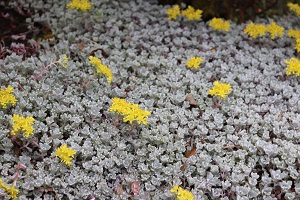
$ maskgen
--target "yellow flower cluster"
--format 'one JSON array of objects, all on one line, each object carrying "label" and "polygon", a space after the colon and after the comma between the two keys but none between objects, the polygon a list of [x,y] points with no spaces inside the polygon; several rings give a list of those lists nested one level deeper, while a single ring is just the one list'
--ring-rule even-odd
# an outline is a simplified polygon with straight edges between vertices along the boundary
[{"label": "yellow flower cluster", "polygon": [[180,7],[177,5],[174,6],[170,8],[166,10],[168,11],[166,12],[168,16],[168,21],[172,20],[172,19],[176,20],[179,15],[180,17]]},{"label": "yellow flower cluster", "polygon": [[10,185],[5,184],[1,178],[0,181],[0,189],[1,187],[4,191],[5,192],[13,199],[16,199],[19,192],[18,189],[16,189],[14,185],[8,186]]},{"label": "yellow flower cluster", "polygon": [[275,22],[271,22],[267,27],[266,25],[267,31],[268,32],[269,32],[271,36],[272,41],[274,39],[275,39],[276,36],[281,37],[283,36],[284,32],[284,27],[278,26]]},{"label": "yellow flower cluster", "polygon": [[181,15],[185,17],[189,20],[200,20],[202,15],[203,11],[199,9],[195,9],[191,6],[187,6],[189,7],[181,12],[180,9],[180,7],[178,5],[174,5],[174,6],[168,9],[167,10],[166,12],[168,16],[168,19],[169,21],[173,19],[175,20]]},{"label": "yellow flower cluster", "polygon": [[68,3],[66,7],[71,9],[75,9],[85,11],[90,10],[92,7],[92,3],[87,0],[73,0],[69,3]]},{"label": "yellow flower cluster", "polygon": [[287,5],[290,11],[294,12],[295,14],[299,16],[300,14],[300,6],[298,4],[288,3]]},{"label": "yellow flower cluster", "polygon": [[291,29],[289,30],[288,31],[288,36],[293,38],[297,40],[296,41],[295,48],[297,52],[300,52],[300,30],[295,30]]},{"label": "yellow flower cluster", "polygon": [[248,24],[244,30],[244,33],[249,35],[250,36],[255,39],[256,38],[259,36],[264,36],[266,34],[267,28],[262,24],[255,24],[252,22],[249,24]]},{"label": "yellow flower cluster", "polygon": [[69,62],[67,55],[66,54],[62,54],[64,55],[60,56],[60,60],[59,58],[58,63],[59,63],[65,68],[69,67],[68,66],[68,60]]},{"label": "yellow flower cluster", "polygon": [[288,67],[287,68],[286,75],[288,75],[295,74],[297,77],[300,76],[300,60],[294,57],[289,60],[286,60],[285,63],[286,63]]},{"label": "yellow flower cluster", "polygon": [[7,104],[10,104],[14,106],[15,105],[17,101],[14,95],[12,94],[11,94],[14,90],[12,86],[9,86],[5,89],[1,89],[0,92],[0,104],[2,108],[7,108]]},{"label": "yellow flower cluster", "polygon": [[208,92],[209,95],[221,96],[219,97],[224,98],[229,94],[230,94],[231,90],[231,85],[229,84],[224,84],[217,82],[219,81],[214,81],[214,87],[210,90]]},{"label": "yellow flower cluster", "polygon": [[269,25],[265,26],[262,24],[255,24],[252,22],[249,24],[248,24],[244,30],[244,33],[249,35],[250,36],[255,39],[256,38],[259,36],[263,36],[268,32],[270,33],[271,37],[271,39],[275,39],[276,35],[278,37],[282,37],[284,33],[284,27],[282,27],[278,25],[274,22],[270,23]]},{"label": "yellow flower cluster", "polygon": [[92,56],[89,57],[90,59],[89,63],[95,66],[96,66],[96,72],[99,74],[104,74],[107,78],[109,85],[113,80],[113,76],[112,71],[107,67],[109,66],[104,65],[99,58]]},{"label": "yellow flower cluster", "polygon": [[228,21],[226,21],[220,18],[213,18],[209,24],[209,26],[215,29],[215,30],[224,31],[228,32],[230,28],[230,22]]},{"label": "yellow flower cluster", "polygon": [[179,200],[194,200],[194,195],[189,191],[184,189],[177,185],[173,186],[170,190],[171,193],[176,194],[176,199]]},{"label": "yellow flower cluster", "polygon": [[70,166],[71,165],[71,161],[74,157],[74,156],[76,153],[76,151],[71,148],[69,148],[65,145],[67,144],[64,144],[58,148],[55,153],[55,156],[59,157],[61,160],[62,163],[63,161],[66,165]]},{"label": "yellow flower cluster", "polygon": [[186,65],[190,68],[195,67],[193,68],[197,69],[201,66],[199,65],[205,61],[201,58],[199,57],[194,57],[190,58],[187,62]]},{"label": "yellow flower cluster", "polygon": [[142,123],[142,124],[146,125],[148,124],[147,119],[150,115],[151,114],[149,111],[140,109],[138,106],[138,104],[132,104],[123,99],[117,98],[113,98],[112,100],[112,104],[109,110],[111,111],[109,112],[115,112],[124,116],[123,121],[124,122],[129,122],[131,125],[133,121],[137,121],[138,124]]},{"label": "yellow flower cluster", "polygon": [[15,134],[19,131],[23,131],[25,132],[24,136],[27,138],[28,138],[33,134],[34,128],[32,126],[34,122],[34,118],[32,116],[28,117],[23,117],[17,114],[14,114],[12,118],[12,128],[11,135],[17,135]]},{"label": "yellow flower cluster", "polygon": [[202,10],[198,9],[195,10],[192,6],[188,6],[188,8],[182,11],[182,16],[188,17],[186,18],[189,20],[200,20],[203,12]]},{"label": "yellow flower cluster", "polygon": [[288,30],[288,36],[297,39],[295,38],[300,38],[300,30],[295,30],[292,29]]},{"label": "yellow flower cluster", "polygon": [[300,52],[300,38],[297,38],[296,41],[295,48],[297,52]]}]

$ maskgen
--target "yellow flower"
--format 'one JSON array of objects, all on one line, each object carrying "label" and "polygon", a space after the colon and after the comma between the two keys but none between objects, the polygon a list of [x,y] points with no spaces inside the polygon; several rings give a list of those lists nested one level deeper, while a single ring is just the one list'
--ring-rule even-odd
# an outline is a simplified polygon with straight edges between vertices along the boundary
[{"label": "yellow flower", "polygon": [[89,57],[90,59],[89,63],[95,66],[96,66],[96,72],[99,74],[104,74],[107,78],[109,85],[113,80],[113,76],[112,72],[106,65],[102,64],[101,60],[99,58],[92,56]]},{"label": "yellow flower", "polygon": [[0,92],[0,106],[3,108],[7,108],[7,104],[10,104],[14,106],[15,105],[17,101],[14,95],[12,94],[11,94],[14,90],[12,86],[9,86],[5,89],[1,89]]},{"label": "yellow flower", "polygon": [[117,98],[113,98],[112,100],[112,104],[109,110],[111,111],[109,112],[116,112],[124,116],[123,121],[124,122],[129,122],[131,125],[133,121],[137,121],[138,124],[143,123],[141,124],[147,125],[148,123],[146,120],[151,113],[149,111],[140,109],[138,106],[138,104],[132,104],[123,99]]},{"label": "yellow flower", "polygon": [[255,24],[252,22],[249,24],[248,24],[244,30],[244,33],[249,35],[250,36],[255,39],[256,38],[259,36],[264,36],[267,30],[267,28],[262,24]]},{"label": "yellow flower", "polygon": [[2,188],[12,199],[16,199],[19,191],[18,192],[18,188],[17,190],[14,185],[8,186],[10,185],[5,184],[1,178],[0,180],[0,188]]},{"label": "yellow flower", "polygon": [[174,6],[168,9],[167,10],[166,12],[168,16],[168,21],[172,20],[172,19],[176,20],[179,15],[180,17],[180,7],[178,5],[174,5]]},{"label": "yellow flower", "polygon": [[285,62],[287,65],[288,66],[286,70],[288,71],[286,71],[286,75],[288,75],[295,74],[297,77],[300,76],[300,60],[294,57],[289,60],[286,60]]},{"label": "yellow flower", "polygon": [[90,10],[92,6],[92,3],[87,0],[73,0],[69,3],[68,3],[66,7],[71,9],[75,9],[85,11]]},{"label": "yellow flower", "polygon": [[270,23],[266,28],[267,28],[267,32],[269,32],[271,36],[271,39],[275,39],[276,36],[281,37],[283,36],[284,28],[284,27],[279,26],[274,22]]},{"label": "yellow flower", "polygon": [[65,68],[69,67],[68,66],[68,61],[69,61],[67,56],[68,55],[64,54],[63,55],[59,57],[61,58],[57,61]]},{"label": "yellow flower", "polygon": [[300,30],[295,30],[291,29],[289,30],[288,31],[288,36],[294,38],[300,38]]},{"label": "yellow flower", "polygon": [[295,48],[297,52],[300,52],[300,38],[297,38],[296,41]]},{"label": "yellow flower", "polygon": [[34,128],[33,129],[32,125],[34,122],[34,118],[32,116],[28,117],[23,117],[17,114],[14,114],[12,118],[12,128],[11,135],[17,135],[15,134],[19,131],[23,131],[25,132],[24,136],[27,138],[29,138],[29,136],[33,134]]},{"label": "yellow flower", "polygon": [[201,58],[199,57],[194,57],[190,58],[187,62],[186,65],[190,68],[195,67],[193,68],[197,69],[201,66],[199,65],[205,61]]},{"label": "yellow flower", "polygon": [[216,30],[224,31],[228,32],[230,28],[230,22],[228,21],[226,21],[220,18],[213,18],[209,24],[209,26],[215,29]]},{"label": "yellow flower", "polygon": [[60,158],[61,160],[61,162],[65,162],[65,165],[66,163],[69,167],[71,165],[71,161],[74,157],[74,156],[76,153],[76,151],[71,148],[69,148],[65,145],[67,144],[64,144],[56,150],[55,155],[56,156]]},{"label": "yellow flower", "polygon": [[229,84],[222,84],[217,81],[213,82],[214,86],[211,90],[210,89],[208,93],[209,95],[213,95],[220,96],[221,98],[225,98],[228,94],[230,94],[231,89],[231,85]]},{"label": "yellow flower", "polygon": [[203,11],[199,9],[195,10],[192,6],[188,6],[188,8],[182,11],[182,16],[188,17],[186,18],[189,20],[200,20],[202,15]]},{"label": "yellow flower", "polygon": [[184,189],[177,185],[173,186],[170,190],[171,193],[176,194],[176,199],[179,200],[194,200],[194,195],[189,191]]},{"label": "yellow flower", "polygon": [[288,3],[287,5],[290,11],[294,12],[295,14],[299,16],[300,14],[300,6],[298,4]]}]

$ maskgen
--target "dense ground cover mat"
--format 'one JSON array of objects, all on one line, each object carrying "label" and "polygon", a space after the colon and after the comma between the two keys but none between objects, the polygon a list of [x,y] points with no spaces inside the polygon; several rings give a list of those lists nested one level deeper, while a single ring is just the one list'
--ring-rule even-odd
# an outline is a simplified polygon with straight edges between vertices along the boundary
[{"label": "dense ground cover mat", "polygon": [[36,42],[38,53],[24,57],[13,52],[0,59],[0,199],[198,199],[300,199],[299,167],[300,157],[300,66],[299,55],[300,35],[296,4],[289,4],[290,13],[285,16],[261,19],[238,24],[218,17],[205,22],[200,19],[204,11],[185,5],[157,5],[156,1],[133,0],[129,1],[87,0],[60,1],[16,0],[9,3],[12,7],[22,4],[24,10],[36,10],[24,20],[30,25],[40,23],[51,29],[51,37],[44,37]]}]

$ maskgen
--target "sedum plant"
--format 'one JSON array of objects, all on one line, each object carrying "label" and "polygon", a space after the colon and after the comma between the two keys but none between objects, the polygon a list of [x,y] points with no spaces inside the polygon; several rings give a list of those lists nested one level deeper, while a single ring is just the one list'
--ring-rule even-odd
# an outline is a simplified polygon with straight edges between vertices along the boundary
[{"label": "sedum plant", "polygon": [[174,6],[168,9],[167,10],[166,12],[168,16],[168,21],[171,21],[172,19],[176,20],[178,16],[179,18],[180,14],[180,9],[179,5],[174,5]]},{"label": "sedum plant", "polygon": [[68,62],[69,62],[68,58],[66,54],[63,54],[63,56],[62,54],[57,62],[59,64],[63,67],[66,68],[68,67]]},{"label": "sedum plant", "polygon": [[4,182],[1,178],[0,181],[0,188],[2,188],[6,194],[7,193],[12,199],[16,199],[19,192],[19,190],[15,188],[16,187],[12,184],[13,185],[8,185],[5,183]]},{"label": "sedum plant", "polygon": [[17,114],[14,114],[12,118],[12,128],[11,135],[15,135],[20,131],[24,131],[24,134],[25,138],[29,138],[33,133],[34,129],[32,126],[34,122],[34,118],[31,116],[27,117],[23,117]]},{"label": "sedum plant", "polygon": [[89,63],[92,65],[96,66],[96,72],[97,74],[101,74],[105,75],[109,84],[111,84],[113,80],[113,76],[112,72],[109,68],[109,67],[103,64],[99,58],[92,56],[90,56],[89,59],[90,59]]},{"label": "sedum plant", "polygon": [[290,11],[294,12],[297,16],[300,16],[300,6],[298,4],[288,3],[287,5]]},{"label": "sedum plant", "polygon": [[147,119],[150,115],[151,114],[149,111],[140,109],[138,106],[138,104],[132,104],[123,99],[117,98],[113,98],[112,100],[112,104],[109,110],[111,111],[109,112],[115,112],[124,116],[123,121],[124,122],[129,122],[131,125],[135,120],[138,124],[142,124],[146,125],[148,124]]},{"label": "sedum plant", "polygon": [[268,33],[269,31],[272,40],[276,39],[274,38],[277,37],[283,37],[284,33],[284,27],[282,27],[276,24],[276,22],[271,22],[270,24],[266,26],[267,30]]},{"label": "sedum plant", "polygon": [[297,52],[300,52],[300,30],[296,30],[290,29],[288,31],[288,37],[294,38],[296,41],[295,48]]},{"label": "sedum plant", "polygon": [[[294,191],[294,199],[299,197],[300,186],[298,182],[296,141],[299,137],[297,107],[298,95],[293,89],[299,85],[295,80],[277,81],[277,75],[281,72],[274,64],[292,54],[291,48],[286,51],[280,45],[287,46],[283,39],[269,43],[279,48],[257,48],[244,41],[240,33],[243,27],[239,25],[230,30],[235,37],[216,33],[202,23],[186,27],[176,22],[167,24],[167,20],[161,20],[161,26],[156,26],[162,11],[153,9],[140,1],[131,1],[131,4],[106,0],[94,4],[103,10],[103,22],[96,23],[90,31],[75,30],[62,26],[59,19],[55,21],[57,33],[63,27],[70,46],[60,42],[54,47],[60,52],[67,48],[76,56],[77,48],[75,44],[83,39],[94,40],[100,44],[102,49],[108,50],[111,63],[120,63],[116,72],[121,76],[111,88],[99,87],[88,88],[84,91],[76,90],[88,76],[83,62],[72,62],[70,73],[60,70],[53,73],[54,77],[49,77],[39,82],[27,80],[29,74],[43,63],[53,62],[36,58],[36,64],[30,60],[22,61],[18,57],[8,56],[0,71],[2,83],[9,83],[20,89],[15,92],[21,105],[9,111],[22,114],[27,109],[37,118],[35,132],[45,132],[39,141],[40,148],[34,148],[32,154],[22,150],[19,158],[12,155],[12,143],[3,133],[0,144],[0,171],[2,175],[11,175],[11,165],[18,162],[24,163],[29,166],[26,176],[21,176],[20,199],[30,198],[61,199],[127,199],[131,197],[141,199],[168,199],[173,194],[174,199],[199,199],[203,198],[224,199],[253,199],[270,198],[273,189],[270,185],[279,185],[286,194]],[[141,128],[139,137],[119,137],[125,129],[119,130],[106,120],[109,111],[122,115],[123,122],[148,124],[152,126]],[[215,99],[221,100],[231,93],[230,83],[218,88],[216,83],[210,91],[211,95],[218,96],[211,101],[207,97],[208,85],[207,81],[215,77],[230,80],[238,87],[229,103],[219,110],[210,108]],[[185,60],[186,52],[192,50],[191,55],[197,55],[199,50],[208,60],[206,73],[193,73],[189,70],[173,67]],[[111,96],[128,97],[153,108],[153,117],[149,118],[151,112],[140,109],[139,105],[129,103],[124,99],[114,98],[110,110],[107,104]],[[105,73],[102,62],[98,58],[94,60],[96,72],[113,81],[112,73]],[[176,185],[169,191],[161,189],[167,180],[178,184],[187,183],[193,190]],[[260,175],[255,174],[265,170],[271,158],[277,171]],[[272,30],[267,28],[266,33],[270,33],[271,38],[281,37],[281,31],[273,26]],[[196,59],[185,65],[192,68],[199,68],[201,59]],[[193,94],[199,106],[184,98],[187,92]],[[66,142],[76,149],[82,149],[82,156],[77,156],[73,149],[67,147]],[[170,20],[177,19],[181,12],[179,5]],[[156,37],[153,41],[139,37],[145,33]],[[1,192],[10,195],[9,185],[2,185]],[[71,165],[76,156],[76,165],[70,170],[61,165]],[[61,56],[59,60],[67,66],[67,56]],[[1,128],[4,133],[9,131],[4,122]],[[58,78],[54,76],[68,74],[67,79]],[[18,74],[23,69],[30,69],[28,73]],[[55,6],[51,9],[60,11],[65,8],[64,3],[60,10]],[[9,115],[0,110],[4,120]],[[93,50],[88,47],[80,50],[89,52]],[[149,9],[146,15],[139,12],[145,9]],[[59,165],[52,160],[56,156],[55,160],[64,163]],[[53,157],[48,157],[54,146]],[[222,66],[217,70],[209,66]],[[201,154],[194,154],[195,150],[199,150]],[[250,69],[245,66],[259,66]],[[20,147],[14,142],[14,149]],[[199,39],[206,41],[199,44]],[[101,55],[106,58],[104,50]],[[99,60],[101,65],[98,70]]]},{"label": "sedum plant", "polygon": [[186,62],[186,66],[190,68],[194,68],[197,69],[201,66],[199,65],[205,61],[201,58],[199,57],[192,57]]},{"label": "sedum plant", "polygon": [[91,9],[92,7],[92,3],[87,0],[73,0],[65,6],[67,7],[67,8],[79,10],[86,11]]},{"label": "sedum plant", "polygon": [[186,17],[189,20],[200,20],[202,16],[203,11],[199,9],[194,9],[192,6],[188,6],[185,10],[181,11],[179,5],[174,5],[174,6],[168,9],[167,10],[166,12],[168,16],[168,21],[171,21],[173,19],[175,20],[180,16]]},{"label": "sedum plant", "polygon": [[222,98],[226,98],[227,95],[230,94],[231,90],[231,86],[230,84],[220,83],[217,81],[216,81],[212,84],[214,84],[214,87],[210,90],[208,92],[209,95],[213,95],[218,96]]},{"label": "sedum plant", "polygon": [[17,101],[15,96],[12,93],[14,92],[14,88],[11,86],[9,86],[5,89],[1,89],[0,92],[0,106],[3,108],[7,108],[7,104],[11,104],[13,106],[15,105]]},{"label": "sedum plant", "polygon": [[255,24],[252,22],[249,24],[248,24],[244,30],[244,33],[255,39],[259,36],[264,36],[266,34],[267,30],[266,26],[265,26],[262,24]]},{"label": "sedum plant", "polygon": [[300,38],[297,38],[296,40],[295,49],[297,52],[300,52]]},{"label": "sedum plant", "polygon": [[213,18],[209,24],[209,26],[215,29],[216,30],[220,31],[224,31],[228,32],[230,28],[230,22],[222,19],[220,18]]},{"label": "sedum plant", "polygon": [[66,144],[64,144],[58,148],[55,153],[55,156],[59,157],[61,160],[62,163],[63,161],[66,165],[70,166],[71,165],[71,161],[74,157],[74,156],[76,153],[76,151],[71,148],[68,148]]},{"label": "sedum plant", "polygon": [[286,75],[290,75],[293,74],[297,76],[297,77],[300,76],[300,60],[294,57],[290,59],[285,61],[286,65],[287,63]]},{"label": "sedum plant", "polygon": [[300,30],[289,29],[288,32],[288,37],[289,37],[296,38],[294,39],[300,38]]},{"label": "sedum plant", "polygon": [[59,59],[55,61],[51,62],[51,63],[44,67],[43,68],[41,72],[37,75],[35,76],[35,80],[37,80],[44,76],[44,72],[45,73],[53,66],[57,66],[59,65],[63,67],[63,68],[67,68],[68,66],[69,59],[68,59],[67,55],[63,54],[64,55],[61,55]]},{"label": "sedum plant", "polygon": [[272,22],[268,25],[259,24],[255,24],[252,22],[249,24],[248,24],[244,30],[244,33],[255,39],[260,36],[264,36],[267,33],[269,33],[271,37],[272,41],[273,40],[277,37],[283,37],[284,33],[284,27],[282,27],[276,24],[276,22]]},{"label": "sedum plant", "polygon": [[195,9],[191,6],[189,6],[184,10],[182,12],[182,16],[184,16],[189,20],[200,20],[202,16],[203,11],[199,9]]},{"label": "sedum plant", "polygon": [[189,191],[184,189],[177,185],[174,185],[170,190],[170,192],[176,195],[176,199],[179,200],[194,200],[194,194],[193,196],[192,192]]}]

